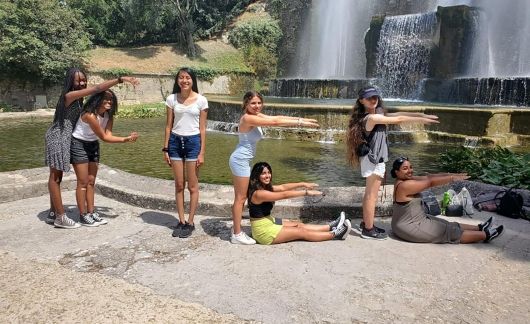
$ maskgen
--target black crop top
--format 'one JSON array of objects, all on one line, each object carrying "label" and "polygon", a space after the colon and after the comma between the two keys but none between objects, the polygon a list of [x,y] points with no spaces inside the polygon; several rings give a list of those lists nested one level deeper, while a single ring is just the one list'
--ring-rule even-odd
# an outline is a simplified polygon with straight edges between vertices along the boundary
[{"label": "black crop top", "polygon": [[251,201],[251,196],[248,200],[249,216],[252,218],[261,218],[269,216],[274,205],[274,202],[264,202],[260,204],[253,204]]}]

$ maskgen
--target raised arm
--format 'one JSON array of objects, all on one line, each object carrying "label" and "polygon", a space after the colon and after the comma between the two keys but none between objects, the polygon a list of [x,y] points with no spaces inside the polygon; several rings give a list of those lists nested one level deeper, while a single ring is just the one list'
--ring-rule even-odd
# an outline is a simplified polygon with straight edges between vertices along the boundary
[{"label": "raised arm", "polygon": [[123,82],[126,82],[131,84],[135,87],[140,83],[136,78],[127,76],[123,76],[116,79],[108,80],[94,86],[88,87],[84,89],[79,90],[71,91],[65,94],[65,107],[69,107],[74,101],[87,96],[103,91],[107,90],[113,86]]}]

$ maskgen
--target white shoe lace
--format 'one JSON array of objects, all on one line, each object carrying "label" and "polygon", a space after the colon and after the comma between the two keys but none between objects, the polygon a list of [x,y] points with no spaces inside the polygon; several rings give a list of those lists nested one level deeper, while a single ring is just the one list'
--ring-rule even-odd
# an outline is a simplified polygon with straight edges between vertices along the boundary
[{"label": "white shoe lace", "polygon": [[75,226],[75,221],[74,221],[67,216],[65,215],[63,215],[61,219],[61,223],[64,225],[69,226]]}]

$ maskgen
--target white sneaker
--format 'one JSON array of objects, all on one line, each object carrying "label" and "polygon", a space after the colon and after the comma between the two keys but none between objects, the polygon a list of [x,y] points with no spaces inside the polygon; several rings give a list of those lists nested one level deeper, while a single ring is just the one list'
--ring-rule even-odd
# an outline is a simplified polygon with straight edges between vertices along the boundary
[{"label": "white sneaker", "polygon": [[62,228],[69,229],[79,228],[81,225],[78,223],[69,218],[66,214],[62,214],[64,215],[60,215],[56,216],[56,218],[54,222],[54,226],[58,228]]},{"label": "white sneaker", "polygon": [[231,243],[236,244],[251,245],[256,244],[256,241],[252,238],[248,236],[245,232],[242,231],[238,234],[234,234],[233,232],[230,239]]}]

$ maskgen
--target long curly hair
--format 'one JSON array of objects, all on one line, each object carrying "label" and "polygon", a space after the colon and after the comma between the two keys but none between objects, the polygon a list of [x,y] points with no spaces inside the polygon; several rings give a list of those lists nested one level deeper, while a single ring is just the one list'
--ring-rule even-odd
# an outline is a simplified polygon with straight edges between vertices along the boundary
[{"label": "long curly hair", "polygon": [[[81,73],[87,78],[86,73],[79,68],[74,67],[69,69],[66,73],[64,81],[63,88],[57,103],[54,115],[54,123],[58,123],[61,129],[64,127],[65,111],[68,107],[65,107],[65,94],[71,91],[76,90],[74,86],[75,82],[75,76],[77,73]],[[80,98],[72,103],[78,102],[82,107],[83,103],[83,98]]]},{"label": "long curly hair", "polygon": [[[353,107],[351,115],[349,120],[348,127],[346,133],[346,157],[349,164],[353,167],[357,167],[359,164],[359,157],[357,154],[357,147],[366,140],[363,135],[364,130],[364,126],[362,122],[365,117],[369,114],[365,106],[360,102],[361,98],[358,98],[355,103]],[[384,105],[381,97],[377,95],[378,99],[378,108],[384,109]],[[359,95],[362,91],[368,88],[364,88],[359,91]]]},{"label": "long curly hair", "polygon": [[112,103],[111,108],[108,112],[109,120],[113,119],[114,114],[116,114],[118,110],[118,102],[117,98],[115,94],[112,90],[109,89],[104,91],[99,92],[89,97],[83,107],[82,113],[90,113],[97,114],[97,111],[101,104],[103,103],[106,93],[110,93],[112,97]]},{"label": "long curly hair", "polygon": [[[247,194],[247,199],[250,201],[253,193],[257,190],[266,190],[273,191],[272,180],[272,169],[270,165],[266,162],[257,162],[253,167],[251,172]],[[268,185],[263,185],[260,180],[260,175],[266,167],[271,174],[271,180]]]}]

